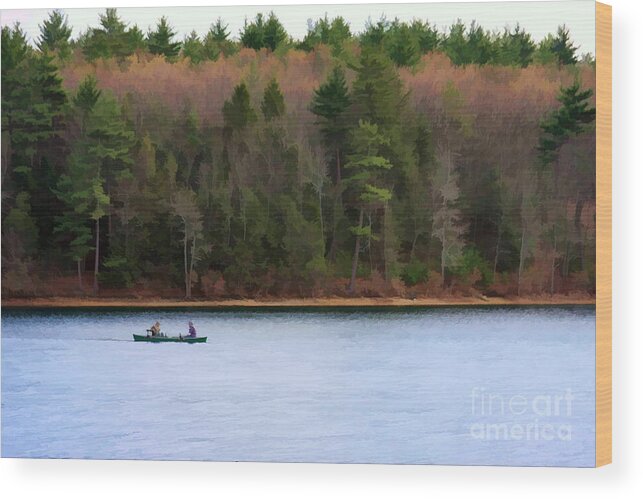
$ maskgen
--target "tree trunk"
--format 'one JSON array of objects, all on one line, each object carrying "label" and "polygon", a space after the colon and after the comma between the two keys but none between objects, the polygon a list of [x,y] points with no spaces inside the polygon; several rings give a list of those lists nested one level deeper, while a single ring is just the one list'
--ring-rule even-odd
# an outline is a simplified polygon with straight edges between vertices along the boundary
[{"label": "tree trunk", "polygon": [[495,283],[496,278],[497,268],[499,257],[499,248],[501,240],[501,232],[502,234],[500,227],[498,229],[498,234],[495,249],[494,264],[493,271],[493,275],[492,282]]},{"label": "tree trunk", "polygon": [[325,244],[324,223],[323,216],[322,195],[322,190],[320,186],[319,193],[319,205],[320,221],[321,239],[323,247],[325,253]]},{"label": "tree trunk", "polygon": [[[355,247],[354,251],[352,267],[351,278],[349,286],[349,292],[354,294],[355,288],[355,284],[358,265],[360,245],[360,237],[359,232],[356,236]],[[363,209],[360,209],[359,221],[358,226],[358,231],[361,231],[363,220]]]},{"label": "tree trunk", "polygon": [[80,259],[77,259],[77,272],[79,291],[83,292],[82,272],[81,267],[81,263],[82,259],[78,258]]},{"label": "tree trunk", "polygon": [[196,246],[196,230],[193,235],[190,258],[189,271],[188,277],[189,291],[189,296],[191,299],[192,279],[192,274],[194,267],[195,256]]},{"label": "tree trunk", "polygon": [[446,263],[446,249],[447,245],[446,234],[447,223],[446,219],[443,225],[443,230],[441,256],[441,266],[442,286],[444,287],[446,283],[445,279]]},{"label": "tree trunk", "polygon": [[553,251],[551,269],[551,275],[550,294],[553,295],[555,290],[555,268],[556,258],[557,244],[556,235],[554,232],[554,240]]},{"label": "tree trunk", "polygon": [[187,238],[187,227],[185,228],[184,245],[184,272],[185,292],[185,296],[188,300],[190,297],[190,288],[188,278],[188,262],[187,243],[188,239]]},{"label": "tree trunk", "polygon": [[93,291],[94,295],[97,295],[99,290],[98,275],[99,263],[100,257],[99,253],[100,237],[100,218],[96,218],[96,229],[95,252],[94,272]]},{"label": "tree trunk", "polygon": [[524,264],[524,255],[525,233],[525,228],[523,225],[521,239],[520,255],[519,259],[518,280],[518,296],[521,292],[522,276]]},{"label": "tree trunk", "polygon": [[329,259],[332,263],[335,261],[337,249],[337,226],[339,217],[337,213],[341,211],[342,202],[341,189],[341,170],[340,151],[337,145],[335,149],[336,163],[336,177],[334,201],[333,220],[333,224],[331,244],[329,252]]}]

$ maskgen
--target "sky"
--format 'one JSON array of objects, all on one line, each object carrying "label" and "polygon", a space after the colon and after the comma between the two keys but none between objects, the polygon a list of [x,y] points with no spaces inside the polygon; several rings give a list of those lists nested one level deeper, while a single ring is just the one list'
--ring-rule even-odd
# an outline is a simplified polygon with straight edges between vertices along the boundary
[{"label": "sky", "polygon": [[[564,24],[569,28],[572,39],[579,48],[580,53],[595,53],[595,4],[593,0],[568,0],[564,1],[526,2],[428,3],[394,4],[377,3],[333,5],[312,4],[290,5],[221,6],[211,7],[123,7],[118,9],[119,14],[126,22],[137,25],[145,31],[154,26],[159,18],[165,14],[181,39],[194,29],[201,36],[207,32],[211,23],[220,17],[227,23],[233,36],[237,38],[246,18],[253,18],[257,12],[275,12],[291,36],[300,40],[306,33],[309,19],[315,20],[327,14],[330,18],[341,15],[350,23],[352,32],[361,32],[369,19],[376,21],[383,15],[390,19],[410,20],[416,18],[426,20],[443,30],[459,18],[467,24],[474,20],[486,29],[501,30],[508,26],[513,27],[517,22],[537,40],[542,39],[546,34],[555,32],[559,24]],[[0,25],[13,25],[17,20],[32,41],[38,37],[39,32],[38,25],[44,20],[51,9],[1,9],[0,14]],[[81,32],[98,25],[98,16],[105,8],[67,8],[59,9],[67,15],[75,38]]]}]

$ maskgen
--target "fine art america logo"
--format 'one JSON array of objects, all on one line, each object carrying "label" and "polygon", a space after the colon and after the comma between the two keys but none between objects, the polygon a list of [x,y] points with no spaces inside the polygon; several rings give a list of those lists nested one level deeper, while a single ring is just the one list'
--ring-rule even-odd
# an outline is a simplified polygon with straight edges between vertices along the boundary
[{"label": "fine art america logo", "polygon": [[474,422],[469,427],[470,437],[477,440],[549,440],[572,441],[572,425],[568,423],[572,416],[572,405],[574,397],[570,388],[560,393],[555,393],[525,396],[520,394],[509,395],[505,394],[491,393],[484,388],[474,387],[471,393],[471,411]]}]

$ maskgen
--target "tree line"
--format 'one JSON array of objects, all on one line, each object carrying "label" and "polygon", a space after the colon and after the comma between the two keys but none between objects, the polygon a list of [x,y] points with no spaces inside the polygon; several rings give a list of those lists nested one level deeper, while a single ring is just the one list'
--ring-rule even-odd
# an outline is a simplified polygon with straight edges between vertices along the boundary
[{"label": "tree line", "polygon": [[564,25],[538,42],[518,24],[500,31],[486,30],[474,21],[468,26],[459,19],[443,32],[427,21],[416,19],[409,22],[383,17],[376,21],[369,20],[361,32],[352,32],[349,23],[340,16],[331,19],[327,16],[316,21],[309,20],[308,33],[300,40],[293,39],[273,12],[266,15],[258,13],[254,19],[247,20],[235,39],[223,20],[218,18],[203,37],[194,30],[181,41],[166,17],[161,17],[155,26],[146,33],[136,25],[130,26],[120,18],[116,10],[108,8],[99,18],[99,26],[88,29],[75,39],[71,38],[71,29],[65,16],[60,11],[53,11],[40,27],[41,32],[36,44],[39,50],[57,54],[64,61],[76,54],[90,61],[114,58],[122,62],[136,54],[161,55],[171,62],[186,59],[195,64],[231,56],[243,48],[258,50],[264,49],[282,54],[290,50],[313,51],[322,44],[330,47],[334,56],[346,62],[354,61],[359,49],[374,48],[385,53],[395,65],[402,67],[414,67],[424,55],[431,52],[445,53],[454,65],[481,64],[507,65],[525,67],[532,63],[570,65],[582,61],[593,62],[591,54],[579,55]]},{"label": "tree line", "polygon": [[34,48],[18,25],[2,28],[2,285],[8,295],[123,292],[194,296],[416,295],[470,292],[500,294],[594,292],[595,224],[594,67],[590,57],[579,58],[565,27],[536,44],[519,26],[498,34],[457,22],[444,34],[425,22],[377,21],[356,35],[342,18],[314,21],[303,41],[292,40],[274,14],[255,16],[234,41],[222,20],[217,20],[203,39],[194,32],[179,42],[165,17],[147,34],[121,20],[115,9],[107,9],[99,24],[73,41],[66,18],[55,10],[43,24]]}]

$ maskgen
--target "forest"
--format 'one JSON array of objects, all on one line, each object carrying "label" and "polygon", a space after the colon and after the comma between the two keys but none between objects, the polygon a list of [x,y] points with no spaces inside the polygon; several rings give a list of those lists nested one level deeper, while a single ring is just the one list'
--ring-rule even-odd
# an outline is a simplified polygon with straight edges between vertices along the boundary
[{"label": "forest", "polygon": [[350,296],[377,297],[595,295],[595,63],[591,54],[580,54],[565,26],[538,41],[517,24],[498,32],[458,21],[444,31],[421,19],[410,22],[383,19],[355,28],[340,17],[311,20],[305,38],[295,41],[272,12],[249,18],[238,34],[230,33],[224,20],[215,18],[205,37],[194,32],[180,40],[170,19],[162,18],[147,33],[125,21],[115,9],[106,9],[94,26],[75,38],[65,15],[55,10],[40,25],[40,36],[30,41],[19,25],[2,27],[2,292],[5,297],[66,296],[119,296],[200,299]]}]

